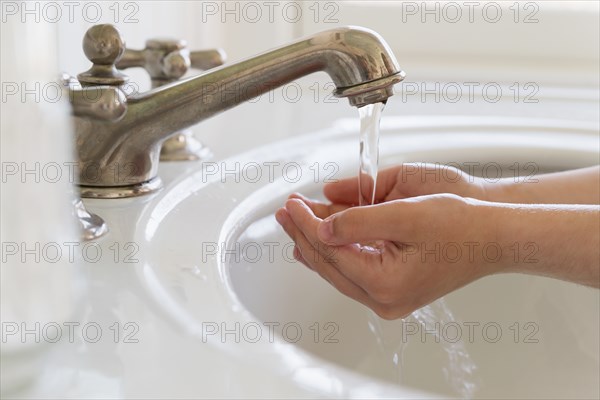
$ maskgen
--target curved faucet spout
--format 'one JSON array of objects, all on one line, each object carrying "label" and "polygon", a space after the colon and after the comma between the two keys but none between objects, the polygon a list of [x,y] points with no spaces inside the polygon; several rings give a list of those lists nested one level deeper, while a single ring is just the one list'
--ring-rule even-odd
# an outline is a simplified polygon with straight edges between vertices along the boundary
[{"label": "curved faucet spout", "polygon": [[[198,76],[173,83],[127,99],[127,111],[124,117],[117,121],[87,121],[79,126],[79,156],[84,168],[86,163],[100,163],[100,178],[92,182],[82,175],[80,184],[88,186],[115,186],[137,184],[149,181],[156,177],[160,147],[163,141],[175,132],[193,125],[230,108],[313,72],[324,71],[330,76],[337,88],[334,94],[339,97],[348,97],[351,105],[358,107],[377,102],[385,102],[393,93],[392,86],[403,79],[404,75],[388,45],[377,33],[361,27],[344,27],[321,32],[290,44],[231,65],[215,68]],[[115,181],[115,163],[122,166],[130,163],[132,169],[125,180]],[[93,140],[81,139],[81,134],[95,136]]]}]

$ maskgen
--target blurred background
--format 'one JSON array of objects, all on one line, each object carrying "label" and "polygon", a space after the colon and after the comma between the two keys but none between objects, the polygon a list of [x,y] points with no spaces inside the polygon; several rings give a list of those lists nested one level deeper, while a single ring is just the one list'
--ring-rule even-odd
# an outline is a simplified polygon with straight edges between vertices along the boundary
[{"label": "blurred background", "polygon": [[[75,75],[90,68],[81,48],[81,41],[86,30],[93,24],[113,23],[121,30],[130,48],[142,49],[147,39],[159,37],[185,39],[191,49],[223,48],[230,63],[286,43],[307,34],[344,25],[361,25],[379,32],[391,46],[407,76],[403,84],[397,86],[396,91],[404,94],[392,98],[384,115],[433,114],[519,115],[571,119],[597,120],[599,53],[599,2],[593,1],[309,1],[167,1],[75,2],[71,5],[55,2],[3,2],[2,40],[18,41],[19,59],[28,60],[27,65],[49,70],[54,64],[57,70]],[[291,135],[314,131],[330,125],[337,117],[355,117],[355,110],[347,106],[347,100],[330,97],[333,87],[325,74],[314,74],[208,121],[195,128],[195,134],[214,147],[222,141],[221,134],[237,138],[218,154],[226,155]],[[149,78],[144,70],[131,69],[126,72],[141,91],[149,89]],[[14,58],[2,56],[2,78],[7,79],[15,65]],[[27,36],[16,35],[10,30],[21,23],[27,25]],[[269,118],[268,129],[252,120],[256,115]]]}]

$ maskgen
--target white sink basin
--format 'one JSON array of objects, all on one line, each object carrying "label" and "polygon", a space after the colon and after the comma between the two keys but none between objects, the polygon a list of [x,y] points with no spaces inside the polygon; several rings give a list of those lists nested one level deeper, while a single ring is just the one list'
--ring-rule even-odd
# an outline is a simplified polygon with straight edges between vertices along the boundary
[{"label": "white sink basin", "polygon": [[[283,379],[324,396],[349,397],[396,397],[469,396],[493,398],[528,397],[544,398],[599,397],[599,291],[548,279],[517,275],[497,276],[481,280],[445,297],[445,304],[435,303],[405,321],[382,321],[360,304],[344,297],[315,274],[293,261],[290,240],[276,224],[273,214],[291,192],[298,191],[318,198],[324,179],[355,175],[358,167],[358,121],[341,121],[329,130],[267,146],[222,162],[205,164],[170,184],[146,206],[136,241],[145,244],[140,276],[164,313],[182,329],[196,336],[200,345],[211,344],[255,368],[272,370],[274,379]],[[523,174],[546,171],[582,167],[598,163],[598,126],[542,120],[456,117],[394,118],[384,116],[380,146],[382,166],[406,162],[498,163],[506,173],[514,173],[516,163]],[[439,344],[433,333],[427,334],[419,321],[429,321],[427,327],[440,333]]]}]

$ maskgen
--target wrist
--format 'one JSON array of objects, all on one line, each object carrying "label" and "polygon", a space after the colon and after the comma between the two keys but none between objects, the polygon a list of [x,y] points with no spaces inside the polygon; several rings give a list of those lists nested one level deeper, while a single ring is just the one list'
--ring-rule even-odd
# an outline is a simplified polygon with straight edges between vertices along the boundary
[{"label": "wrist", "polygon": [[516,184],[510,180],[504,179],[493,182],[482,180],[481,186],[484,200],[489,202],[510,203],[519,203],[518,196]]},{"label": "wrist", "polygon": [[519,244],[514,242],[518,240],[514,234],[518,229],[518,218],[515,220],[515,212],[513,207],[503,205],[497,202],[482,201],[473,203],[473,221],[477,221],[476,236],[475,244],[478,248],[479,262],[478,272],[479,277],[509,272],[514,268],[515,261],[515,257],[519,252]]}]

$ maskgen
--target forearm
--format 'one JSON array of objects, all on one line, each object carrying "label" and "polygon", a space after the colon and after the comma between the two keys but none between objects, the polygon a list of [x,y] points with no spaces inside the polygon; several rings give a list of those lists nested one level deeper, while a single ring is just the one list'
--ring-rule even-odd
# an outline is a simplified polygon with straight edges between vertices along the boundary
[{"label": "forearm", "polygon": [[[587,205],[518,205],[491,203],[489,210],[497,238],[502,247],[510,251],[506,251],[495,272],[515,272],[546,276],[594,287],[600,287],[600,207]],[[522,252],[515,256],[515,251]]]},{"label": "forearm", "polygon": [[600,204],[600,166],[534,176],[517,181],[513,178],[508,178],[495,182],[485,182],[486,200],[497,202],[531,204]]}]

